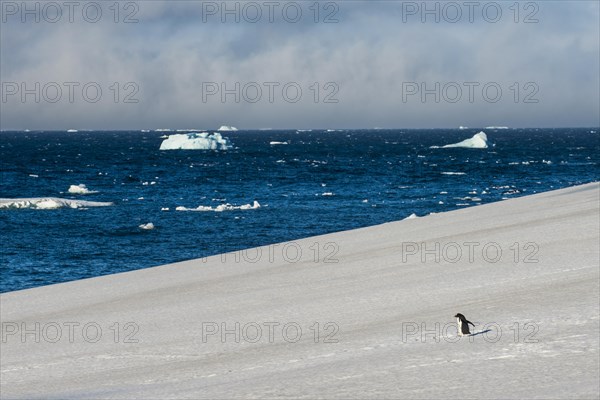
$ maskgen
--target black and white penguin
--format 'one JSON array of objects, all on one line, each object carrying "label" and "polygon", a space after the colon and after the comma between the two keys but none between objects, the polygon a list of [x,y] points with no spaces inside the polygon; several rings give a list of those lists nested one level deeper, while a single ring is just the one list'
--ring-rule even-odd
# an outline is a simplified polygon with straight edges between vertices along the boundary
[{"label": "black and white penguin", "polygon": [[458,332],[459,336],[470,335],[471,333],[470,334],[469,324],[475,326],[472,322],[468,321],[464,315],[460,313],[458,313],[454,316],[457,318]]}]

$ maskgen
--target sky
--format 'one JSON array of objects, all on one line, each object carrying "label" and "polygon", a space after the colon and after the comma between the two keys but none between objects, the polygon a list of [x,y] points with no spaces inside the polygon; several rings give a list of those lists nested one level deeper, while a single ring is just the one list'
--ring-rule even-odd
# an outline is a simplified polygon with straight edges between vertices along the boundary
[{"label": "sky", "polygon": [[600,125],[600,1],[500,1],[496,2],[380,1],[129,1],[19,2],[1,0],[0,31],[0,75],[1,79],[0,130],[126,129],[215,129],[224,124],[244,129],[289,129],[440,128],[500,126],[521,127],[596,127]]}]

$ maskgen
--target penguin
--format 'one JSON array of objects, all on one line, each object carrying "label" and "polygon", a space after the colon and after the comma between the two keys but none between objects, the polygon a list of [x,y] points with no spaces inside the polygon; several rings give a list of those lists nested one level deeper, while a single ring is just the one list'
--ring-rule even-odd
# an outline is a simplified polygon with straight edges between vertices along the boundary
[{"label": "penguin", "polygon": [[475,326],[472,322],[468,321],[463,314],[459,313],[458,313],[454,316],[457,318],[458,332],[459,336],[470,335],[470,331],[468,323],[474,326]]}]

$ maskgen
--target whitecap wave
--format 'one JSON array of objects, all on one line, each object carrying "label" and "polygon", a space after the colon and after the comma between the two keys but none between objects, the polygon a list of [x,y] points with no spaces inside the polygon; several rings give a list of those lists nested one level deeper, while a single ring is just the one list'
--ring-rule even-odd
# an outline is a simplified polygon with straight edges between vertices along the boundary
[{"label": "whitecap wave", "polygon": [[77,208],[100,207],[114,205],[110,202],[99,202],[65,199],[53,197],[43,197],[39,198],[4,198],[0,199],[0,209],[56,209],[65,207],[70,208]]}]

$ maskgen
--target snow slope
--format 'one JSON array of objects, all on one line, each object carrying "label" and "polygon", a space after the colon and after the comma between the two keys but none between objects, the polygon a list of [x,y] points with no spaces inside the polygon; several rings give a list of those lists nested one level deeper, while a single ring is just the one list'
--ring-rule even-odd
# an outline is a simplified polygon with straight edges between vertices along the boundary
[{"label": "snow slope", "polygon": [[[132,272],[2,294],[0,298],[3,335],[0,354],[2,397],[9,398],[354,398],[599,398],[599,184],[593,184],[376,226]],[[460,312],[477,324],[475,336],[457,339],[453,315]],[[225,322],[228,334],[213,334]],[[22,323],[33,332],[22,336]],[[422,327],[432,332],[421,337]],[[60,338],[56,326],[63,326]],[[241,323],[237,336],[235,322]],[[41,325],[36,335],[35,322]]]}]

